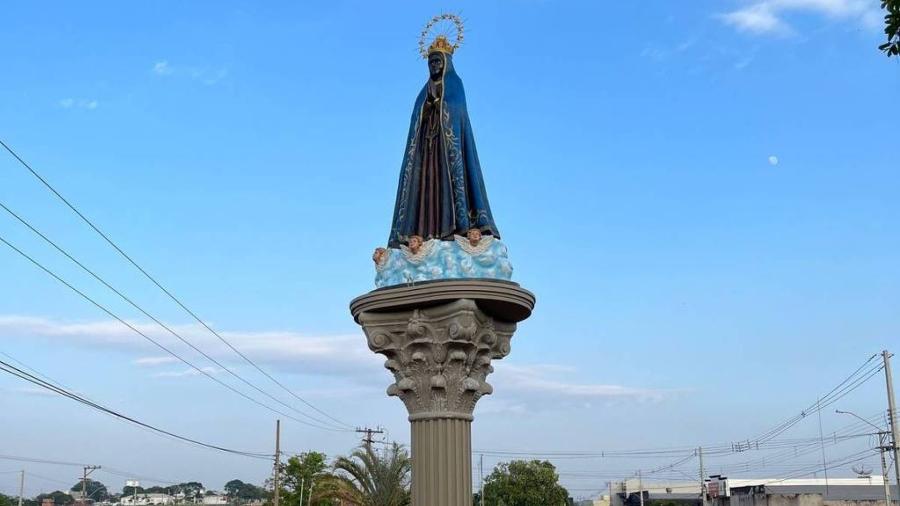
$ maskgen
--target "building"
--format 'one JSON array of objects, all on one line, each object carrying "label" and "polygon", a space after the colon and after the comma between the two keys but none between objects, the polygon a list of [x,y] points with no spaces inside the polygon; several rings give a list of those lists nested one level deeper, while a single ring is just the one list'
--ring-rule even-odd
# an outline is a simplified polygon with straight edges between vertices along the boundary
[{"label": "building", "polygon": [[[885,506],[884,495],[884,482],[881,476],[876,476],[857,478],[815,479],[731,479],[719,476],[711,476],[707,483],[709,506]],[[893,500],[897,499],[898,487],[892,486],[891,495]]]},{"label": "building", "polygon": [[642,494],[644,503],[651,501],[661,501],[672,502],[689,506],[700,506],[700,488],[699,481],[676,481],[666,482],[635,479],[628,479],[624,481],[610,483],[610,493],[607,505],[612,506],[640,506]]},{"label": "building", "polygon": [[123,506],[155,506],[170,505],[175,503],[175,497],[167,494],[159,493],[139,493],[135,495],[126,495],[121,497],[120,504]]},{"label": "building", "polygon": [[73,506],[91,506],[94,504],[94,500],[90,496],[86,499],[82,497],[82,493],[81,490],[73,490],[68,493],[74,498]]},{"label": "building", "polygon": [[611,496],[603,494],[598,498],[593,500],[591,506],[611,506]]},{"label": "building", "polygon": [[[751,479],[741,478],[735,479],[714,475],[705,481],[706,491],[706,506],[884,506],[884,482],[881,476],[854,478],[836,478],[827,480],[823,479]],[[687,506],[700,506],[700,487],[698,481],[666,482],[630,479],[610,484],[609,506],[640,506],[642,495],[644,504],[654,501],[679,504]],[[891,495],[894,502],[900,497],[900,491],[893,485]]]},{"label": "building", "polygon": [[202,499],[202,504],[210,506],[218,506],[225,505],[229,504],[227,495],[222,495],[215,494],[211,495],[205,495]]}]

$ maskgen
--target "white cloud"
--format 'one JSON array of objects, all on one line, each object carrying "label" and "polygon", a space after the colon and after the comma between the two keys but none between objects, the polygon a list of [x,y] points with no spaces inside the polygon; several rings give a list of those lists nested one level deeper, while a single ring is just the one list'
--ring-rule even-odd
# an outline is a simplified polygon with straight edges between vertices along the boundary
[{"label": "white cloud", "polygon": [[81,98],[77,99],[73,98],[65,98],[58,101],[61,108],[68,109],[79,109],[94,110],[99,106],[99,102],[95,99],[89,99]]},{"label": "white cloud", "polygon": [[160,75],[169,75],[173,73],[173,69],[166,60],[162,60],[155,63],[152,69],[155,74]]},{"label": "white cloud", "polygon": [[[287,331],[228,331],[217,329],[222,336],[263,368],[284,373],[310,375],[348,380],[351,384],[334,384],[332,393],[350,397],[384,390],[390,382],[390,375],[383,369],[384,357],[371,352],[362,333],[349,335],[313,336]],[[496,372],[487,378],[504,396],[503,410],[514,411],[567,403],[582,406],[592,402],[658,401],[675,392],[618,385],[573,381],[579,372],[571,366],[551,364],[523,365],[504,361],[494,363]],[[135,366],[145,367],[169,366],[178,362],[174,357],[156,354],[157,349],[117,321],[65,322],[40,317],[0,315],[0,339],[37,338],[84,348],[95,348],[139,354],[132,362]],[[228,347],[199,325],[173,325],[169,327],[230,368],[245,367]],[[190,357],[183,344],[155,324],[143,322],[129,322],[134,327],[166,346]],[[175,378],[196,376],[201,373],[189,368],[160,371],[154,377]],[[222,369],[197,361],[197,365],[210,374],[222,373]],[[490,410],[502,408],[494,404]]]},{"label": "white cloud", "polygon": [[723,22],[742,31],[760,34],[787,34],[792,33],[792,29],[785,19],[786,15],[809,13],[827,17],[833,19],[855,21],[868,27],[877,26],[878,16],[876,1],[868,0],[753,0],[743,7],[718,16]]},{"label": "white cloud", "polygon": [[[382,365],[384,359],[369,352],[363,334],[314,336],[288,331],[234,332],[217,329],[222,336],[251,359],[262,365],[289,373],[347,377],[370,381],[374,377],[386,380]],[[134,365],[149,366],[173,363],[178,359],[159,355],[147,356],[148,351],[158,352],[159,349],[114,319],[86,322],[67,322],[38,317],[11,315],[0,315],[0,340],[4,339],[36,337],[80,347],[112,349],[145,355],[134,360]],[[170,325],[175,332],[226,365],[230,363],[240,364],[240,359],[224,344],[199,325]],[[128,321],[138,330],[165,346],[186,354],[185,345],[176,338],[154,323]]]},{"label": "white cloud", "polygon": [[789,30],[787,24],[780,19],[773,10],[770,2],[761,2],[738,10],[721,15],[721,19],[728,24],[733,26],[743,31],[758,33],[787,33]]},{"label": "white cloud", "polygon": [[768,157],[768,163],[773,166],[777,166],[779,162],[779,158],[774,155],[772,155]]},{"label": "white cloud", "polygon": [[4,389],[11,393],[28,396],[37,397],[55,397],[60,395],[52,391],[41,387],[33,386],[24,386],[20,387],[15,387]]},{"label": "white cloud", "polygon": [[201,367],[199,371],[196,369],[190,368],[178,371],[169,371],[157,373],[153,376],[160,378],[174,378],[198,376],[202,372],[210,375],[214,375],[224,371],[214,367]]},{"label": "white cloud", "polygon": [[170,356],[152,356],[150,357],[145,357],[139,358],[133,361],[134,365],[145,366],[153,366],[164,365],[179,362],[177,358]]},{"label": "white cloud", "polygon": [[225,79],[228,75],[228,69],[223,67],[216,68],[192,66],[173,66],[166,60],[162,60],[155,63],[152,69],[153,73],[160,76],[173,76],[171,75],[185,76],[209,86],[214,85]]},{"label": "white cloud", "polygon": [[500,396],[495,398],[483,399],[477,405],[477,415],[497,414],[504,415],[527,415],[530,411],[527,403],[520,401],[510,401],[504,396]]},{"label": "white cloud", "polygon": [[659,399],[663,391],[628,387],[617,385],[570,382],[563,379],[578,372],[572,367],[548,364],[529,365],[527,366],[504,363],[496,366],[498,371],[493,378],[496,383],[502,383],[504,389],[572,398],[650,398]]},{"label": "white cloud", "polygon": [[579,382],[569,379],[577,373],[576,369],[568,366],[549,364],[523,365],[503,361],[495,364],[496,372],[487,379],[503,397],[499,400],[491,399],[482,402],[484,406],[478,409],[480,414],[495,413],[514,414],[543,409],[555,408],[561,405],[573,406],[577,408],[588,408],[597,403],[607,404],[625,402],[659,402],[677,391],[629,387],[620,385]]}]

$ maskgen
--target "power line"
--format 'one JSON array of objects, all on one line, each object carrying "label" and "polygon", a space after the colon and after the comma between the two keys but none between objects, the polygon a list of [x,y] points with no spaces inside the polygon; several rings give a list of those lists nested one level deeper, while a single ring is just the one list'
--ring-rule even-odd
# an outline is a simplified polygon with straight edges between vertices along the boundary
[{"label": "power line", "polygon": [[266,460],[270,460],[271,456],[266,454],[236,450],[211,444],[173,433],[138,420],[93,402],[67,390],[53,385],[0,359],[0,370],[58,394],[122,420],[138,425],[179,440],[206,448],[237,455]]},{"label": "power line", "polygon": [[167,480],[145,476],[128,471],[104,466],[100,471],[110,475],[143,481],[157,483],[165,485],[176,485],[180,483],[169,480]]},{"label": "power line", "polygon": [[[873,353],[865,362],[825,395],[819,398],[815,403],[803,410],[798,414],[792,417],[754,438],[753,441],[762,441],[773,438],[787,430],[810,414],[816,413],[821,409],[829,405],[850,392],[866,381],[871,377],[872,367],[860,376],[860,371],[866,368],[878,355]],[[866,376],[862,382],[857,383],[862,376]]]},{"label": "power line", "polygon": [[250,401],[264,408],[302,424],[311,426],[325,430],[340,431],[337,429],[315,425],[278,410],[252,397],[215,377],[208,371],[197,366],[138,329],[89,296],[66,281],[36,260],[1,236],[0,241],[52,277],[111,317],[127,327],[134,332],[199,373],[226,388]]},{"label": "power line", "polygon": [[833,404],[866,382],[879,372],[883,366],[879,365],[872,366],[860,375],[860,371],[870,363],[874,356],[869,358],[865,363],[835,387],[827,394],[816,401],[816,402],[789,419],[752,440],[747,441],[747,446],[752,446],[754,442],[765,441],[776,437],[798,423],[809,415],[817,413],[822,409]]},{"label": "power line", "polygon": [[[806,464],[788,469],[789,475],[783,478],[772,479],[764,481],[763,484],[773,484],[783,482],[787,480],[815,473],[827,467],[835,467],[842,466],[864,460],[873,456],[872,449],[867,449],[826,462],[824,465],[820,462],[811,464]],[[557,475],[568,480],[591,479],[616,479],[622,476],[611,473],[605,474],[601,473],[579,472],[570,473],[562,471]],[[678,485],[667,487],[675,490],[697,490],[697,484],[686,484],[679,486]],[[586,488],[580,490],[591,490]],[[569,488],[569,490],[578,490],[574,489]],[[646,478],[651,480],[654,478]]]},{"label": "power line", "polygon": [[[752,439],[738,444],[703,445],[704,453],[720,458],[748,451],[762,451],[775,453],[751,461],[718,467],[721,472],[768,472],[789,473],[789,477],[810,474],[821,468],[844,465],[871,457],[869,449],[841,459],[815,463],[804,462],[792,463],[788,462],[819,451],[821,445],[833,446],[844,442],[872,436],[863,423],[857,422],[826,436],[824,442],[821,437],[775,439],[810,414],[814,414],[844,398],[883,370],[880,365],[873,365],[871,358],[818,400],[795,416]],[[550,452],[495,450],[474,450],[496,458],[523,457],[539,457],[554,461],[573,459],[651,459],[669,458],[681,455],[679,460],[641,474],[644,479],[683,480],[679,467],[694,458],[695,449],[688,447],[672,447],[668,448],[646,448],[637,450]],[[626,474],[607,469],[575,475],[559,470],[560,476],[568,479],[591,480],[628,479]],[[880,419],[885,414],[880,412],[870,418]],[[691,490],[697,489],[697,485],[690,485]],[[694,481],[695,476],[684,474]]]},{"label": "power line", "polygon": [[320,424],[327,425],[334,425],[330,422],[321,420],[295,408],[277,398],[235,372],[176,332],[170,327],[151,314],[74,257],[67,251],[3,203],[0,201],[0,207],[32,232],[54,248],[88,274],[127,303],[149,318],[173,336],[240,381],[262,394],[289,409]]},{"label": "power line", "polygon": [[[41,378],[48,382],[48,383],[66,390],[75,392],[75,390],[56,380],[40,372],[5,352],[0,351],[0,355],[2,355],[36,376]],[[164,435],[156,433],[144,427],[138,426],[142,430],[153,433],[161,437],[169,437]],[[88,400],[99,404],[99,402],[94,400],[87,396],[79,393],[84,398]],[[174,438],[169,438],[176,442],[178,440]]]},{"label": "power line", "polygon": [[25,471],[28,476],[34,477],[50,482],[62,485],[66,487],[71,487],[72,483],[66,482],[53,478],[45,476],[35,473],[31,471]]},{"label": "power line", "polygon": [[[143,481],[158,483],[166,485],[176,485],[180,483],[174,481],[151,477],[130,471],[104,465],[99,471],[103,473],[115,476],[136,479]],[[6,455],[0,454],[0,460],[6,460],[18,462],[39,464],[46,465],[54,465],[81,468],[88,465],[84,463],[62,461],[20,456]],[[37,474],[27,470],[28,474],[50,480],[51,479]],[[9,471],[9,473],[20,473],[21,470]]]},{"label": "power line", "polygon": [[0,460],[6,460],[20,462],[43,464],[74,467],[83,467],[86,463],[71,462],[25,457],[0,454]]},{"label": "power line", "polygon": [[352,430],[352,426],[332,416],[318,408],[294,392],[263,369],[212,328],[135,261],[91,221],[11,148],[1,139],[0,144],[24,167],[82,220],[132,265],[194,319],[245,361],[290,395],[317,412],[339,424]]},{"label": "power line", "polygon": [[[536,451],[522,451],[478,449],[474,452],[494,456],[529,456],[559,458],[622,458],[626,459],[639,458],[662,458],[682,455],[688,460],[696,456],[696,448],[671,448],[609,451],[575,452],[548,451],[544,452]],[[754,448],[759,450],[780,448],[808,443],[818,443],[819,438],[804,438],[802,439],[774,440],[761,443]],[[704,454],[721,455],[735,453],[728,444],[704,446]]]},{"label": "power line", "polygon": [[[884,368],[881,364],[870,365],[876,354],[865,362],[824,396],[795,416],[754,438],[737,443],[709,445],[703,444],[704,455],[724,455],[760,449],[796,446],[798,441],[773,439],[807,416],[828,407],[858,388],[880,372]],[[550,457],[556,459],[609,458],[657,458],[682,455],[693,456],[697,446],[687,447],[655,448],[631,450],[591,451],[563,452],[559,451],[526,451],[479,449],[474,450],[475,453],[482,453],[486,455],[511,457],[520,456]],[[820,438],[809,438],[809,443],[818,444]]]},{"label": "power line", "polygon": [[[731,466],[719,467],[717,472],[748,472],[756,470],[772,471],[776,470],[780,473],[795,473],[802,472],[822,466],[821,462],[806,462],[789,465],[775,465],[764,463],[768,457],[763,459],[763,465],[747,465],[751,463],[742,463]],[[577,471],[567,471],[563,469],[558,469],[558,475],[569,479],[592,480],[625,480],[633,477],[635,473],[625,473],[611,469],[601,469],[588,471],[581,468]],[[643,476],[644,481],[652,480],[661,481],[684,481],[685,476],[692,481],[696,480],[693,474],[682,474],[677,467],[691,460],[694,455],[685,455],[682,459],[650,471],[646,471],[642,474],[654,473],[649,476]],[[858,429],[861,424],[857,422],[836,432],[825,440],[829,446],[860,437],[870,437],[872,434],[846,434],[842,436],[837,435]],[[782,442],[797,444],[803,442],[812,449],[807,449],[787,458],[782,458],[779,462],[791,460],[807,454],[816,452],[821,441],[817,438],[809,437],[804,439],[786,440]],[[674,487],[695,490],[698,485],[693,484],[682,487]],[[791,450],[780,450],[776,455],[787,452]],[[829,462],[828,467],[832,466],[834,462]],[[549,460],[558,460],[552,456]],[[761,451],[768,448],[759,447]]]},{"label": "power line", "polygon": [[39,377],[53,384],[67,388],[64,384],[46,375],[45,375],[23,363],[7,353],[0,350],[0,355],[4,356],[8,359],[16,363],[20,366]]},{"label": "power line", "polygon": [[[721,472],[747,472],[760,469],[767,469],[813,453],[817,450],[818,438],[811,438],[807,444],[785,449],[768,456],[742,462],[716,467]],[[842,442],[863,437],[871,437],[870,433],[859,434],[852,433],[865,428],[865,424],[861,422],[855,422],[832,433],[827,440],[828,446],[834,446]]]}]

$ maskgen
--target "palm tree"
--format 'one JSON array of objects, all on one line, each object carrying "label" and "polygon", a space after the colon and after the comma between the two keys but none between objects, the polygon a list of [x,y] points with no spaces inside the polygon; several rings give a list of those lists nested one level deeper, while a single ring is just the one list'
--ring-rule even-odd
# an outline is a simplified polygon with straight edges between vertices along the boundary
[{"label": "palm tree", "polygon": [[369,444],[356,450],[348,457],[339,457],[334,463],[335,475],[348,499],[362,506],[406,506],[410,503],[409,480],[411,465],[410,459],[405,449],[398,443],[394,443],[380,455]]}]

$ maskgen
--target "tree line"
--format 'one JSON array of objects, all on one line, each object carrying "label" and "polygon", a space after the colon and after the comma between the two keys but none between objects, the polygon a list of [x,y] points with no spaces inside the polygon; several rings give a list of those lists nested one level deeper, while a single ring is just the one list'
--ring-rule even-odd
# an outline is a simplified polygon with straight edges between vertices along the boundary
[{"label": "tree line", "polygon": [[[325,454],[317,452],[307,452],[290,458],[282,467],[279,473],[281,506],[408,506],[410,502],[410,483],[411,463],[407,451],[396,443],[379,450],[369,445],[360,447],[349,456],[336,458],[329,466]],[[547,461],[530,461],[517,460],[497,465],[485,479],[483,506],[566,506],[574,503],[567,490],[559,484],[559,476],[553,464]],[[481,506],[481,498],[477,492],[473,496],[473,505]]]},{"label": "tree line", "polygon": [[[194,481],[167,486],[136,487],[125,485],[120,493],[111,492],[108,487],[98,480],[89,479],[84,482],[84,494],[91,500],[95,502],[118,502],[124,497],[140,496],[148,494],[163,494],[173,496],[182,497],[185,502],[202,502],[202,498],[207,495],[219,495],[216,491],[206,489],[202,483]],[[246,504],[258,501],[264,501],[271,495],[262,487],[234,479],[225,484],[224,493],[232,504]],[[68,506],[74,504],[77,498],[81,497],[83,483],[79,480],[66,492],[59,490],[40,494],[32,498],[23,498],[23,506],[40,506],[44,499],[52,499],[54,504],[58,506]],[[0,494],[0,506],[17,506],[19,499]]]},{"label": "tree line", "polygon": [[[411,461],[407,450],[396,442],[385,446],[363,445],[347,456],[340,456],[329,462],[324,453],[312,451],[292,456],[278,467],[279,506],[408,506],[410,502]],[[515,460],[498,464],[485,479],[483,506],[564,506],[574,504],[566,489],[559,484],[559,475],[551,462]],[[181,497],[184,503],[202,502],[203,496],[217,493],[207,490],[201,482],[192,481],[164,487],[124,487],[120,493],[111,493],[103,483],[90,479],[85,482],[85,492],[89,498],[99,502],[118,502],[123,497],[157,493]],[[236,479],[225,483],[224,492],[230,504],[241,505],[260,503],[271,506],[275,490],[275,480],[270,477],[262,487]],[[25,500],[23,506],[40,506],[44,498],[53,499],[56,506],[72,506],[80,494],[83,484],[79,481],[70,488],[72,494],[56,491]],[[18,499],[0,495],[0,506],[15,506]],[[481,506],[482,500],[477,491],[473,496],[473,505]]]}]

